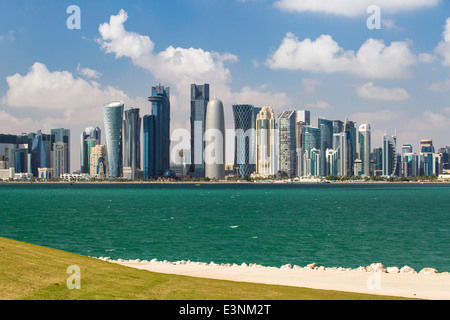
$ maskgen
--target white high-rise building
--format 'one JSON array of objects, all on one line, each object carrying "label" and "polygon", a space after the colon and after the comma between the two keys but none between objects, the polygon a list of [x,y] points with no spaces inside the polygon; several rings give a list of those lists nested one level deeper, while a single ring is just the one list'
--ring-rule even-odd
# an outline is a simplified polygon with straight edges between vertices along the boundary
[{"label": "white high-rise building", "polygon": [[364,176],[371,176],[370,167],[371,142],[371,129],[369,123],[364,123],[359,128],[359,158],[361,161],[361,171]]},{"label": "white high-rise building", "polygon": [[278,170],[278,138],[276,120],[272,107],[264,106],[258,114],[256,120],[256,172],[258,176],[265,177],[274,176]]}]

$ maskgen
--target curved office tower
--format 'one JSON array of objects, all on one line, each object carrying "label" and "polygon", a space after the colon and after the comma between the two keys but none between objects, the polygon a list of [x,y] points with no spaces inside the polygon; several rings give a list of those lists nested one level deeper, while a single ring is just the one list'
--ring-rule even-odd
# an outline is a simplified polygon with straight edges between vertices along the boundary
[{"label": "curved office tower", "polygon": [[205,124],[205,177],[212,178],[225,178],[225,126],[223,104],[219,99],[215,98],[210,100],[207,106],[207,110]]},{"label": "curved office tower", "polygon": [[123,168],[122,157],[122,129],[124,106],[123,102],[118,101],[107,104],[103,106],[104,115],[105,133],[108,162],[108,172],[107,176],[110,178],[114,178],[121,177]]},{"label": "curved office tower", "polygon": [[397,162],[396,141],[396,137],[384,133],[383,140],[383,176],[387,177],[391,177],[395,175],[397,167]]}]

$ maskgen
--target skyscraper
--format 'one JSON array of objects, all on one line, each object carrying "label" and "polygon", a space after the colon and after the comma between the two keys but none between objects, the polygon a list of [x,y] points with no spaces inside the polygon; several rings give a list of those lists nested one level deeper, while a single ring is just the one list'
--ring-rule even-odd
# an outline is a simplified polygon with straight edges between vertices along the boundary
[{"label": "skyscraper", "polygon": [[304,169],[303,176],[318,176],[320,173],[320,159],[322,155],[320,153],[320,144],[321,146],[320,137],[320,129],[310,126],[303,126],[303,140],[304,160],[303,158],[304,165]]},{"label": "skyscraper", "polygon": [[264,106],[258,114],[256,120],[256,171],[259,176],[264,177],[274,176],[278,171],[278,145],[277,128],[275,116],[272,107],[268,106]]},{"label": "skyscraper", "polygon": [[205,143],[204,138],[207,107],[210,98],[209,91],[209,84],[199,85],[191,84],[191,115],[190,119],[191,123],[191,158],[192,162],[191,169],[192,175],[196,177],[205,177],[205,171],[204,154]]},{"label": "skyscraper", "polygon": [[122,132],[122,128],[124,105],[122,101],[118,101],[107,104],[103,106],[105,127],[105,135],[107,151],[108,165],[108,172],[107,176],[110,178],[115,178],[122,177],[123,169],[123,153]]},{"label": "skyscraper", "polygon": [[205,153],[204,151],[205,159],[205,177],[212,178],[225,178],[225,128],[223,104],[220,100],[214,97],[208,104],[207,109],[205,125]]},{"label": "skyscraper", "polygon": [[[65,144],[65,148],[62,148],[65,152],[64,157],[64,163],[63,167],[61,167],[62,172],[60,174],[66,173],[70,173],[70,129],[59,128],[57,129],[52,129],[51,132],[51,136],[55,137],[54,138],[54,142],[52,139],[52,152],[54,152],[54,143],[56,143],[60,142]],[[55,177],[59,177],[59,173],[54,170],[54,175]],[[58,151],[61,151],[61,146],[60,145],[60,150]],[[55,163],[54,160],[53,163]]]},{"label": "skyscraper", "polygon": [[306,125],[310,125],[310,111],[306,110],[298,110],[296,111],[297,115],[297,121],[300,121],[306,124]]},{"label": "skyscraper", "polygon": [[359,128],[359,157],[361,161],[362,171],[363,176],[371,176],[370,164],[371,142],[371,129],[369,123],[364,123]]},{"label": "skyscraper", "polygon": [[90,159],[90,172],[89,172],[91,177],[98,178],[102,179],[106,177],[107,169],[107,153],[106,146],[104,145],[97,145],[91,150]]},{"label": "skyscraper", "polygon": [[170,88],[159,85],[158,87],[152,87],[152,95],[148,99],[152,104],[152,116],[144,116],[144,177],[147,178],[157,176],[162,176],[166,170],[170,169]]},{"label": "skyscraper", "polygon": [[298,162],[297,153],[296,133],[297,117],[297,111],[290,110],[292,111],[284,111],[279,117],[279,153],[279,168],[281,173],[291,178],[296,176],[298,168],[297,169]]},{"label": "skyscraper", "polygon": [[65,170],[67,170],[68,154],[68,150],[67,152],[68,147],[67,143],[66,143],[59,141],[60,142],[55,142],[53,145],[53,166],[52,164],[54,178],[55,177],[59,177],[63,174],[68,173],[70,173]]},{"label": "skyscraper", "polygon": [[327,120],[319,117],[318,122],[318,128],[320,131],[320,176],[324,177],[328,175],[329,171],[327,167],[326,154],[326,149],[332,149],[333,145],[333,121]]},{"label": "skyscraper", "polygon": [[124,157],[123,161],[124,165],[124,168],[128,168],[131,173],[130,179],[135,179],[137,175],[137,170],[141,169],[140,155],[141,157],[140,137],[141,119],[139,115],[139,108],[132,108],[125,111],[125,119],[123,124],[124,132]]},{"label": "skyscraper", "polygon": [[353,127],[354,123],[346,119],[346,120],[343,126],[343,130],[339,135],[338,133],[339,139],[339,150],[340,154],[339,156],[340,162],[339,169],[340,175],[345,176],[352,176],[354,172],[354,162],[355,158],[353,157],[354,151],[354,146],[355,146],[353,138]]},{"label": "skyscraper", "polygon": [[149,179],[156,176],[155,159],[154,161],[155,155],[155,137],[154,133],[155,129],[154,130],[155,124],[155,117],[152,115],[145,115],[143,118],[143,163],[144,179]]},{"label": "skyscraper", "polygon": [[234,165],[238,167],[238,173],[240,177],[250,176],[254,172],[256,171],[256,156],[255,152],[256,130],[256,115],[255,117],[256,110],[260,110],[260,108],[256,108],[252,105],[232,105],[235,125],[235,156]]},{"label": "skyscraper", "polygon": [[32,142],[31,151],[31,173],[32,173],[34,177],[38,177],[39,175],[38,169],[47,167],[46,164],[46,156],[45,147],[43,139],[43,137],[40,131],[38,131],[38,132],[34,137]]},{"label": "skyscraper", "polygon": [[396,141],[396,137],[389,135],[385,133],[383,136],[383,176],[390,177],[394,176],[397,168],[397,160]]},{"label": "skyscraper", "polygon": [[89,164],[90,159],[88,154],[88,150],[87,139],[90,138],[94,138],[97,140],[97,144],[101,144],[101,129],[98,127],[88,127],[81,133],[80,142],[80,169],[81,173],[89,173],[90,171],[90,162]]}]

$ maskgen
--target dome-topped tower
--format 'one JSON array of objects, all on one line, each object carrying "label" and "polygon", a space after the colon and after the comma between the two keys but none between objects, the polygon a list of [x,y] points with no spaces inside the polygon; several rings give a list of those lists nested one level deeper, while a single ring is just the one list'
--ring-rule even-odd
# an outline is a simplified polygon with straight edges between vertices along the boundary
[{"label": "dome-topped tower", "polygon": [[215,97],[209,101],[207,108],[205,126],[205,177],[212,178],[225,178],[225,129],[223,103]]}]

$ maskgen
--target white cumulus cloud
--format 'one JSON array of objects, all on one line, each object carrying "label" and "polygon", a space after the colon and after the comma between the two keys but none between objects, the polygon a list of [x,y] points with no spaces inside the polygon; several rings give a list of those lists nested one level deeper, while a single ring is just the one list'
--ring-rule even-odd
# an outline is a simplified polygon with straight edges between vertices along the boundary
[{"label": "white cumulus cloud", "polygon": [[97,79],[101,77],[102,75],[101,73],[97,71],[90,68],[85,67],[81,67],[81,64],[78,64],[77,69],[78,70],[76,70],[78,74],[88,79]]},{"label": "white cumulus cloud", "polygon": [[36,108],[46,110],[72,110],[85,111],[94,108],[101,109],[101,106],[111,100],[121,99],[129,101],[132,100],[122,91],[110,86],[104,88],[98,83],[94,81],[88,81],[81,78],[76,78],[70,71],[49,71],[46,65],[39,62],[35,62],[26,75],[17,74],[7,77],[6,80],[9,87],[1,102],[9,107],[20,108]]},{"label": "white cumulus cloud", "polygon": [[443,33],[442,34],[442,39],[436,48],[435,51],[443,58],[442,63],[443,66],[450,66],[450,18],[447,18]]},{"label": "white cumulus cloud", "polygon": [[315,41],[308,38],[301,41],[292,33],[287,33],[280,46],[274,53],[270,55],[266,62],[269,67],[273,69],[299,70],[318,73],[346,73],[366,78],[406,78],[411,75],[408,68],[416,63],[417,59],[410,49],[408,41],[398,42],[392,42],[388,47],[383,41],[370,38],[362,45],[356,53],[351,50],[346,50],[340,46],[330,35],[321,35]]},{"label": "white cumulus cloud", "polygon": [[383,11],[390,13],[396,13],[424,8],[435,7],[441,0],[279,0],[273,5],[283,11],[292,12],[314,12],[350,17],[365,15],[367,8],[371,5],[378,5],[381,9]]},{"label": "white cumulus cloud", "polygon": [[409,99],[410,97],[409,93],[405,89],[401,88],[387,88],[375,86],[373,82],[368,82],[358,88],[358,95],[363,98],[368,99],[378,100],[391,101],[401,101]]}]

